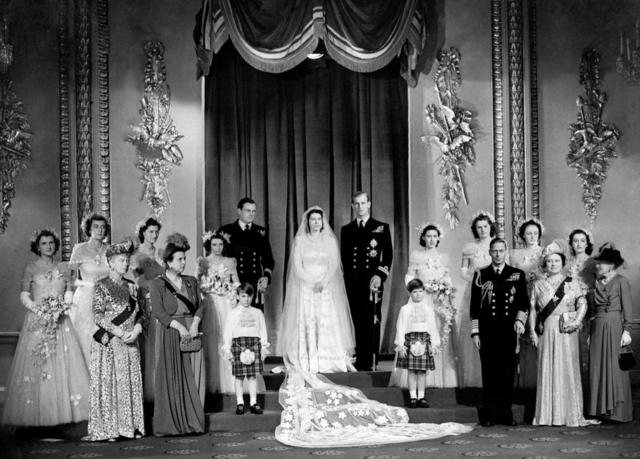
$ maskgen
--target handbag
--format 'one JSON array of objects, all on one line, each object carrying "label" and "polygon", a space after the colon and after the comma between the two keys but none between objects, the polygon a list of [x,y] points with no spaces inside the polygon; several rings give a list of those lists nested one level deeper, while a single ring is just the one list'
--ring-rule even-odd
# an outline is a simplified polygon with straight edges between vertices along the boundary
[{"label": "handbag", "polygon": [[634,355],[632,349],[630,345],[620,347],[619,360],[619,365],[620,369],[624,371],[628,371],[634,368],[636,363]]},{"label": "handbag", "polygon": [[197,352],[201,350],[202,346],[202,333],[199,333],[196,337],[188,336],[180,336],[180,352]]},{"label": "handbag", "polygon": [[571,330],[572,325],[575,320],[577,316],[577,311],[568,311],[561,313],[559,321],[559,327],[561,333],[570,333],[576,330]]}]

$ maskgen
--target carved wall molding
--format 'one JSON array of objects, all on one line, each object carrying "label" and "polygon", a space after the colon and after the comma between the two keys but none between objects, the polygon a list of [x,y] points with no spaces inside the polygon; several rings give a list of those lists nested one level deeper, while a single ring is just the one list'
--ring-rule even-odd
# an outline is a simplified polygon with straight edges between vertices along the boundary
[{"label": "carved wall molding", "polygon": [[58,87],[59,97],[59,109],[60,187],[61,245],[60,250],[63,261],[69,261],[72,248],[72,232],[71,177],[71,151],[69,81],[70,64],[69,47],[69,28],[68,19],[69,9],[67,1],[60,1],[59,5],[58,24],[58,55],[59,83]]},{"label": "carved wall molding", "polygon": [[523,9],[522,0],[508,0],[508,56],[509,90],[510,143],[511,204],[512,239],[514,247],[518,242],[518,238],[516,225],[517,221],[525,217],[526,205],[525,153],[524,148],[525,139],[524,124],[524,99],[523,88],[524,84],[523,67]]},{"label": "carved wall molding", "polygon": [[98,141],[100,162],[99,169],[99,201],[100,211],[107,219],[111,220],[110,175],[109,123],[109,62],[110,40],[108,16],[108,0],[97,0],[96,4],[97,16],[97,75],[98,97]]},{"label": "carved wall molding", "polygon": [[540,218],[540,175],[539,152],[539,123],[538,100],[537,33],[537,9],[536,0],[528,0],[529,40],[529,45],[530,109],[530,154],[531,176],[531,215],[536,218]]},{"label": "carved wall molding", "polygon": [[494,173],[494,207],[496,228],[498,237],[504,237],[505,219],[505,184],[504,161],[504,131],[503,102],[504,98],[503,79],[503,51],[502,0],[491,0],[491,32],[492,54],[492,82],[493,104],[493,151]]},{"label": "carved wall molding", "polygon": [[81,234],[80,225],[82,219],[93,211],[93,177],[92,144],[91,82],[91,13],[88,0],[75,0],[75,82],[76,104],[76,162],[77,198],[78,234]]}]

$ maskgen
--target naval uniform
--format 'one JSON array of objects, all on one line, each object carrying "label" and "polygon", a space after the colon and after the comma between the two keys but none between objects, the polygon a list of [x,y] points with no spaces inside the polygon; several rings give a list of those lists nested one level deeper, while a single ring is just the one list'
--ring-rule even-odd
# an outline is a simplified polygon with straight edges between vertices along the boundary
[{"label": "naval uniform", "polygon": [[257,282],[262,277],[267,277],[270,284],[273,269],[275,264],[266,229],[254,223],[249,223],[249,228],[245,229],[240,221],[236,220],[235,222],[223,226],[218,230],[225,238],[228,245],[226,255],[235,258],[237,263],[237,271],[240,282],[249,282],[256,290],[252,304],[263,312],[264,304],[257,292]]},{"label": "naval uniform", "polygon": [[369,286],[373,275],[378,275],[383,283],[388,276],[391,266],[393,254],[390,230],[388,224],[370,218],[360,227],[358,218],[341,228],[341,257],[347,294],[355,330],[356,344],[356,368],[361,371],[368,371],[373,369],[374,363],[374,354],[376,362],[379,351],[380,329],[382,294],[382,285],[377,299],[370,294]]},{"label": "naval uniform", "polygon": [[515,321],[519,321],[525,325],[529,301],[527,291],[526,278],[523,271],[508,265],[503,265],[497,274],[495,266],[491,265],[475,272],[472,284],[470,310],[472,335],[480,335],[480,353],[484,402],[483,421],[510,425],[513,421],[511,406],[513,397],[516,362],[516,349],[517,337],[514,328]]}]

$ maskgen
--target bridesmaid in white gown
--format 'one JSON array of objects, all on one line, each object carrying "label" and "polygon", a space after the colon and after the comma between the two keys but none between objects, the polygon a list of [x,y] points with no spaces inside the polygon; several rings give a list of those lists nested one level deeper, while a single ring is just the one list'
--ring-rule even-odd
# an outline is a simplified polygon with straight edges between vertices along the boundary
[{"label": "bridesmaid in white gown", "polygon": [[351,361],[355,347],[354,331],[342,273],[338,243],[322,209],[316,206],[309,209],[304,213],[301,224],[295,236],[289,261],[284,308],[278,337],[277,354],[282,355],[286,364],[311,373],[356,371]]},{"label": "bridesmaid in white gown", "polygon": [[204,337],[205,353],[205,360],[208,371],[206,380],[208,393],[235,393],[235,378],[232,373],[231,361],[221,357],[220,350],[223,343],[223,328],[229,313],[236,305],[236,289],[240,285],[238,277],[235,258],[223,256],[226,242],[221,233],[208,231],[203,237],[203,247],[207,256],[198,258],[196,274],[201,291],[205,297],[205,311],[202,324]]},{"label": "bridesmaid in white gown", "polygon": [[92,308],[94,288],[95,282],[105,277],[110,273],[105,254],[107,247],[105,240],[110,236],[110,225],[106,218],[99,214],[93,214],[84,219],[81,226],[85,237],[89,238],[88,242],[79,243],[74,246],[69,263],[71,268],[77,272],[77,278],[75,284],[77,288],[73,297],[73,305],[69,313],[70,317],[79,339],[87,367],[90,363],[92,336],[96,329]]},{"label": "bridesmaid in white gown", "polygon": [[[540,259],[542,252],[542,248],[540,242],[544,229],[542,223],[536,218],[532,218],[527,219],[518,226],[518,235],[524,246],[524,247],[511,250],[509,261],[511,265],[524,271],[527,278],[528,293],[531,294],[534,282],[541,276],[540,263]],[[520,337],[520,366],[519,383],[521,387],[528,388],[535,388],[537,383],[537,351],[530,341],[530,331],[528,330]]]},{"label": "bridesmaid in white gown", "polygon": [[453,301],[453,292],[447,296],[443,296],[434,291],[433,286],[438,285],[443,286],[452,284],[449,273],[449,255],[440,253],[437,248],[442,236],[442,229],[437,225],[428,223],[419,228],[419,242],[422,248],[412,251],[410,255],[408,271],[405,277],[405,284],[416,277],[425,283],[427,293],[426,301],[430,301],[438,312],[436,318],[441,340],[440,348],[434,352],[435,370],[427,372],[427,387],[457,387],[457,375],[454,350],[450,332],[457,312]]},{"label": "bridesmaid in white gown", "polygon": [[464,245],[462,251],[461,276],[467,283],[458,311],[459,325],[458,339],[456,343],[456,348],[458,355],[458,387],[482,387],[481,368],[479,353],[473,342],[471,335],[470,303],[471,293],[471,284],[475,270],[488,266],[492,262],[489,253],[489,246],[491,239],[497,235],[493,215],[486,211],[479,211],[472,219],[471,228],[475,241]]}]

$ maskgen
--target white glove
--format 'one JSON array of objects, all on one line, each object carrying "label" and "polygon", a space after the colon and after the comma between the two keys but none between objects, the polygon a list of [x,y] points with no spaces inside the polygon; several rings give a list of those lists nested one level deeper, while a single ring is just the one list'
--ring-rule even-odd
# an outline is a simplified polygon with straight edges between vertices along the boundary
[{"label": "white glove", "polygon": [[29,292],[23,291],[20,295],[20,300],[23,305],[28,309],[33,312],[37,312],[37,305],[31,298],[31,296]]},{"label": "white glove", "polygon": [[622,334],[621,341],[621,346],[626,346],[631,344],[632,340],[632,339],[629,332],[630,331],[624,330]]}]

